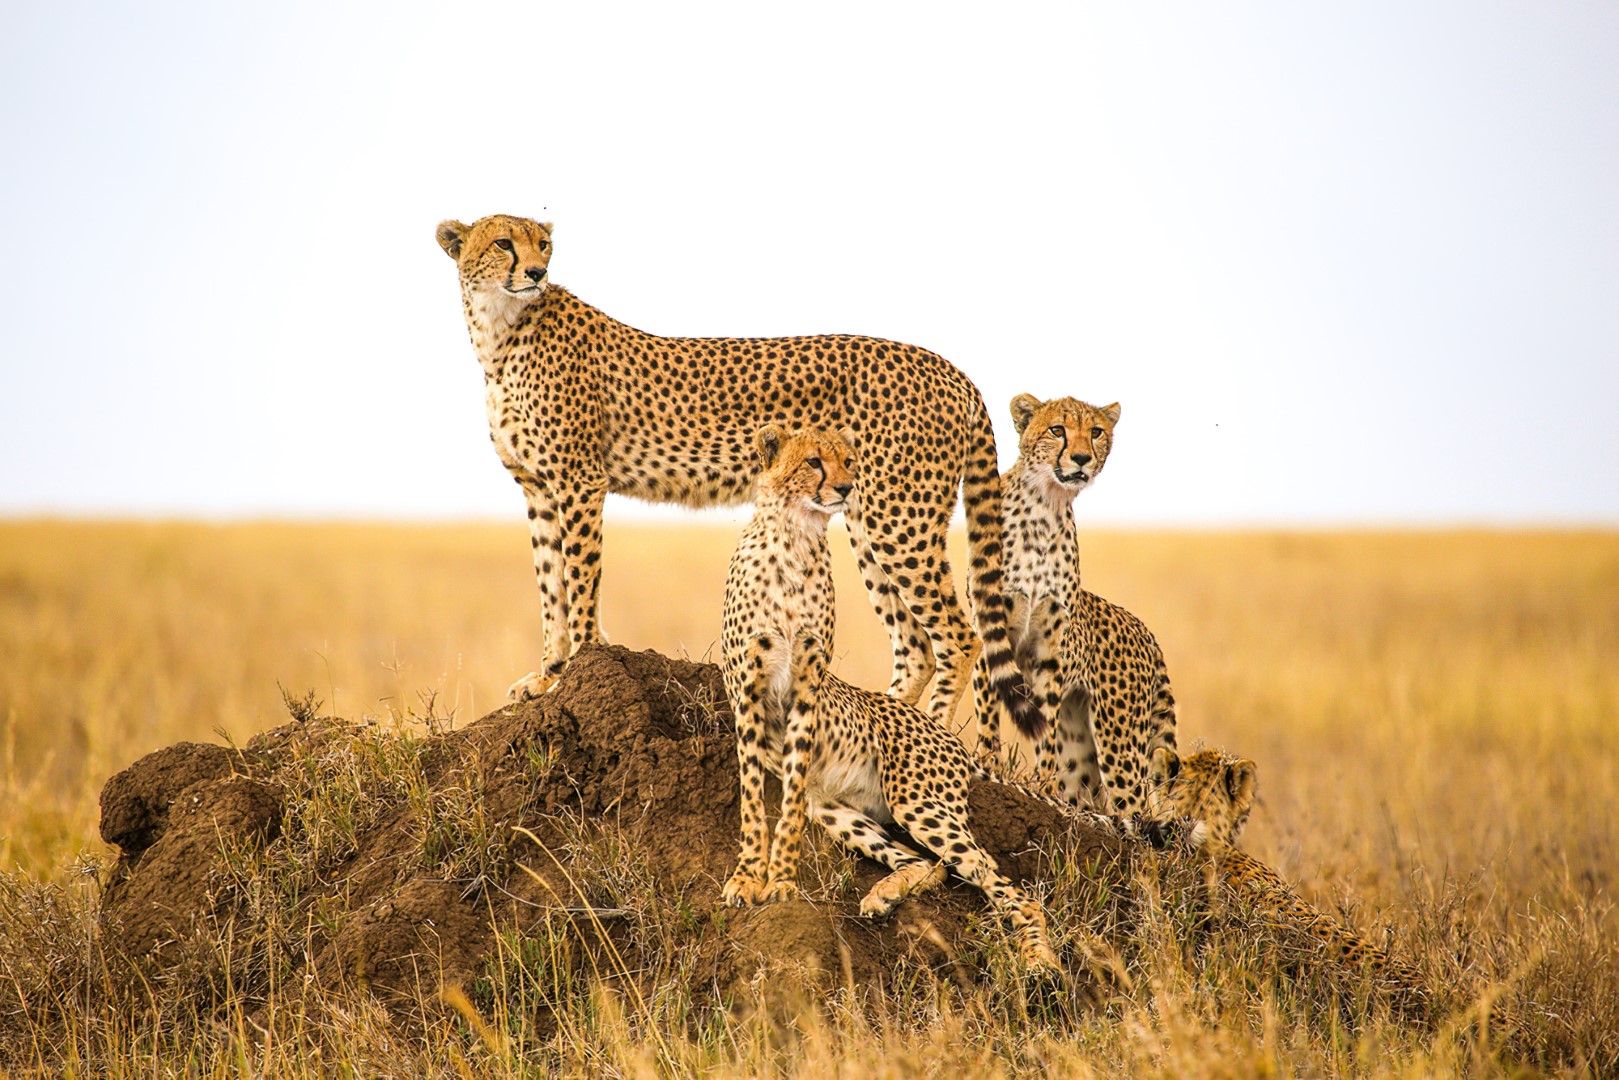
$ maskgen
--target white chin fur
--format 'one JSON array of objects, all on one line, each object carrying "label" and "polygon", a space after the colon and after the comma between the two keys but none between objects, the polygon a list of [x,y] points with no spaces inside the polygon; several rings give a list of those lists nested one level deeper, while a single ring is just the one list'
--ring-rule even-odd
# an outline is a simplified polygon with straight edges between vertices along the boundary
[{"label": "white chin fur", "polygon": [[538,290],[532,293],[514,294],[502,286],[481,288],[470,293],[473,318],[484,327],[498,332],[513,324],[540,294]]},{"label": "white chin fur", "polygon": [[809,523],[824,526],[830,518],[844,509],[844,505],[840,504],[834,508],[823,505],[806,497],[800,502],[800,511]]},{"label": "white chin fur", "polygon": [[1082,481],[1076,484],[1065,483],[1059,479],[1050,465],[1043,465],[1035,476],[1038,482],[1037,488],[1046,499],[1056,506],[1061,507],[1071,502],[1089,481]]}]

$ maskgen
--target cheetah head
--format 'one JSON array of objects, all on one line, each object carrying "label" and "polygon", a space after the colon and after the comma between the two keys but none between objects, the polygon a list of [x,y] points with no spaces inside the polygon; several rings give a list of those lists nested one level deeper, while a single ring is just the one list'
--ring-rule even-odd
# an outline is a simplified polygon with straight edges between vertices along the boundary
[{"label": "cheetah head", "polygon": [[492,293],[508,302],[524,305],[538,299],[547,287],[553,225],[506,215],[494,215],[479,219],[470,226],[455,220],[442,221],[437,228],[437,240],[445,252],[457,263],[463,287],[470,292]]},{"label": "cheetah head", "polygon": [[1253,807],[1257,788],[1256,767],[1252,761],[1235,757],[1214,749],[1201,750],[1182,759],[1174,749],[1160,746],[1154,751],[1149,765],[1148,814],[1157,821],[1185,817],[1204,823],[1208,835],[1201,850],[1211,856],[1216,856],[1233,847]]},{"label": "cheetah head", "polygon": [[1099,408],[1070,397],[1042,401],[1029,394],[1020,394],[1011,402],[1011,411],[1019,438],[1020,460],[1028,477],[1044,487],[1054,502],[1069,502],[1100,473],[1109,454],[1114,429],[1121,412],[1118,402]]},{"label": "cheetah head", "polygon": [[822,524],[833,515],[847,508],[847,500],[853,488],[853,432],[847,428],[835,434],[816,428],[808,428],[789,434],[776,424],[767,424],[759,429],[755,437],[755,446],[762,468],[758,484],[758,502],[777,501],[808,515]]}]

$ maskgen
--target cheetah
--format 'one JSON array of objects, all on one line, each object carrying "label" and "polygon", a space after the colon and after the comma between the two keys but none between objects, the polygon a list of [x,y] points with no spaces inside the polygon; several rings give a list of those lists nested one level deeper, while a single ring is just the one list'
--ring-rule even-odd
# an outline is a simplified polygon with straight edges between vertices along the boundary
[{"label": "cheetah", "polygon": [[[1148,628],[1131,612],[1081,587],[1078,541],[1072,509],[1073,498],[1096,479],[1108,460],[1121,410],[1118,402],[1100,408],[1070,397],[1044,401],[1022,393],[1010,405],[1019,440],[1019,458],[1003,479],[1005,593],[1010,609],[1009,633],[1016,657],[1042,710],[1045,735],[1036,742],[1035,771],[1072,805],[1087,803],[1124,816],[1144,809],[1148,759],[1157,746],[1175,746],[1176,705],[1161,649]],[[974,673],[975,698],[980,705],[979,742],[981,758],[1000,754],[998,712],[988,694],[988,670],[980,666]]]},{"label": "cheetah", "polygon": [[[1040,716],[1008,648],[1001,594],[1001,492],[992,427],[979,392],[964,374],[940,356],[912,345],[846,334],[761,339],[659,337],[622,324],[549,281],[552,225],[498,214],[472,223],[445,220],[437,228],[438,243],[457,264],[467,327],[484,375],[487,416],[497,456],[525,494],[546,646],[543,667],[513,684],[512,697],[533,696],[551,686],[574,651],[601,636],[597,621],[602,508],[606,493],[697,507],[745,502],[751,497],[758,469],[750,441],[763,423],[852,429],[866,449],[868,464],[846,501],[849,535],[872,603],[887,626],[894,651],[890,693],[914,704],[928,691],[928,712],[947,722],[966,688],[981,643],[996,694],[1021,732],[1037,733]],[[978,637],[962,615],[944,542],[959,487],[966,514],[969,552],[968,585]]]},{"label": "cheetah", "polygon": [[1207,828],[1198,851],[1212,899],[1228,894],[1273,924],[1297,930],[1319,945],[1324,956],[1364,975],[1369,984],[1414,1007],[1428,1001],[1428,984],[1421,974],[1300,897],[1277,872],[1236,847],[1237,837],[1251,813],[1258,788],[1255,763],[1208,748],[1183,758],[1171,747],[1157,747],[1151,757],[1148,815],[1157,818],[1191,818]]},{"label": "cheetah", "polygon": [[[742,534],[729,568],[724,604],[722,668],[727,695],[736,716],[741,797],[739,861],[721,893],[724,903],[740,906],[797,898],[796,873],[805,818],[812,818],[844,846],[887,865],[891,871],[862,898],[861,915],[886,916],[904,897],[940,884],[950,868],[979,888],[1014,930],[1021,956],[1032,971],[1057,972],[1041,906],[1005,877],[968,832],[968,790],[976,771],[964,745],[932,717],[896,697],[876,694],[845,683],[827,670],[834,634],[834,595],[826,527],[831,516],[848,508],[853,491],[853,431],[830,434],[814,428],[787,435],[778,425],[764,425],[755,438],[762,470],[752,520]],[[782,809],[772,841],[763,809],[766,770],[782,776]],[[935,861],[888,837],[883,826],[896,821]]]}]

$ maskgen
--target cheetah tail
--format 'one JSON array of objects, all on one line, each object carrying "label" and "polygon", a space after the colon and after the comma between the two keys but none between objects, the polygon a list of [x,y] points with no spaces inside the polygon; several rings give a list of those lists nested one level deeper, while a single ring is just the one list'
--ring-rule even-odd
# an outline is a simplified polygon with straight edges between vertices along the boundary
[{"label": "cheetah tail", "polygon": [[1002,588],[1004,580],[1001,491],[993,429],[987,411],[979,398],[962,484],[962,498],[967,526],[969,595],[976,629],[983,642],[989,677],[998,699],[1011,716],[1017,729],[1026,737],[1038,737],[1045,732],[1046,720],[1014,660],[1007,628],[1008,614]]}]

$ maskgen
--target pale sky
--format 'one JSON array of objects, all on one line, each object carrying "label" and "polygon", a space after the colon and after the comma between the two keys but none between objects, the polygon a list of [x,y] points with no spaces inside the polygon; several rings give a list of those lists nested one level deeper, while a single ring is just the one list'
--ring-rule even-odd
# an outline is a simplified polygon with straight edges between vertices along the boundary
[{"label": "pale sky", "polygon": [[0,263],[0,514],[520,518],[523,502],[491,451],[452,265],[432,240],[437,221],[504,211],[557,222],[553,279],[617,318],[652,333],[697,335],[856,332],[915,342],[945,355],[977,382],[998,422],[1003,464],[1015,453],[1006,403],[1019,391],[1124,404],[1114,459],[1080,508],[1097,525],[1619,524],[1619,3],[1093,4],[549,4],[7,4],[0,44],[0,213],[10,256]]}]

